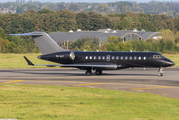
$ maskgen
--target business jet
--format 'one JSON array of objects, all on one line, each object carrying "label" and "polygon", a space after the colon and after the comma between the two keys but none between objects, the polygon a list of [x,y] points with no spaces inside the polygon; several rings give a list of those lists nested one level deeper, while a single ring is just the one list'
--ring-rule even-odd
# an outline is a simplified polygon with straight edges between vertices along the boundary
[{"label": "business jet", "polygon": [[39,66],[56,67],[54,66],[68,67],[72,67],[77,68],[82,70],[86,70],[86,75],[88,76],[92,75],[92,71],[95,71],[96,76],[97,75],[101,75],[103,70],[117,70],[121,69],[139,67],[146,68],[148,67],[159,68],[158,74],[159,76],[163,76],[163,70],[165,67],[169,67],[175,65],[175,63],[170,60],[159,53],[155,52],[103,52],[95,51],[91,52],[83,51],[70,51],[66,49],[61,48],[46,32],[42,31],[34,31],[36,32],[17,34],[9,34],[9,36],[32,36],[32,37],[43,55],[38,56],[38,58],[44,60],[54,62],[60,64],[47,64],[43,65],[33,64],[29,59],[24,56],[25,60],[27,61],[28,65]]}]

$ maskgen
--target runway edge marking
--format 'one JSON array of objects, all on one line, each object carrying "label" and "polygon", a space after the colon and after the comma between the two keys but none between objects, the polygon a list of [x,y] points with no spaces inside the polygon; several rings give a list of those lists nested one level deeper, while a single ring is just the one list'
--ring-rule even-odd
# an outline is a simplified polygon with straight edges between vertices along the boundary
[{"label": "runway edge marking", "polygon": [[6,84],[10,83],[21,82],[25,80],[15,80],[17,81],[12,81],[1,83],[2,84]]},{"label": "runway edge marking", "polygon": [[90,83],[88,84],[84,84],[72,85],[75,86],[83,86],[94,85],[101,84],[105,84],[103,83]]},{"label": "runway edge marking", "polygon": [[169,88],[169,86],[163,86],[161,87],[152,87],[140,88],[133,88],[130,90],[138,90],[151,89],[156,89],[165,88]]}]

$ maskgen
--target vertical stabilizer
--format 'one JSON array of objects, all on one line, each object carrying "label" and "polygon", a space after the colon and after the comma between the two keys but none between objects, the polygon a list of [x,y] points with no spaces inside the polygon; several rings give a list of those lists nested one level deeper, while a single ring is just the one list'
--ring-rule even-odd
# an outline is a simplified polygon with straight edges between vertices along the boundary
[{"label": "vertical stabilizer", "polygon": [[42,53],[44,55],[57,52],[64,51],[69,51],[67,50],[62,48],[49,36],[46,32],[42,31],[37,31],[29,33],[15,34],[8,34],[11,36],[28,36],[26,35],[32,36],[32,37],[40,50]]}]

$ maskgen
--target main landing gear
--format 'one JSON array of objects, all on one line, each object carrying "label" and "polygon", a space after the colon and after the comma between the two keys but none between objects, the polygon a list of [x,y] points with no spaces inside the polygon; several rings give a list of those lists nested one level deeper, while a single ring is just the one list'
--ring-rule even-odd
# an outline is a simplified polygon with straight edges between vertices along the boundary
[{"label": "main landing gear", "polygon": [[92,74],[92,70],[87,70],[86,72],[86,76],[91,76]]},{"label": "main landing gear", "polygon": [[163,69],[165,69],[161,67],[161,69],[160,67],[158,73],[159,71],[159,77],[163,76]]},{"label": "main landing gear", "polygon": [[[87,70],[86,72],[86,76],[91,76],[92,74],[92,70]],[[101,75],[102,74],[102,70],[96,70],[95,73],[97,75]]]},{"label": "main landing gear", "polygon": [[102,70],[96,70],[95,74],[97,75],[101,75],[102,74]]}]

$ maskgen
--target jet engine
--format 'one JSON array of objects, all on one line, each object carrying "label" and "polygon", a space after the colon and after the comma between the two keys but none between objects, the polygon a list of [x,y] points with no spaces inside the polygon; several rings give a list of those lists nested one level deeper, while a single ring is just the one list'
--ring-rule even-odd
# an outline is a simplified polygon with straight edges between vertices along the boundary
[{"label": "jet engine", "polygon": [[66,51],[62,52],[59,52],[46,55],[42,55],[37,57],[40,59],[46,60],[50,61],[64,64],[66,63],[70,63],[75,59],[75,55],[73,51]]}]

